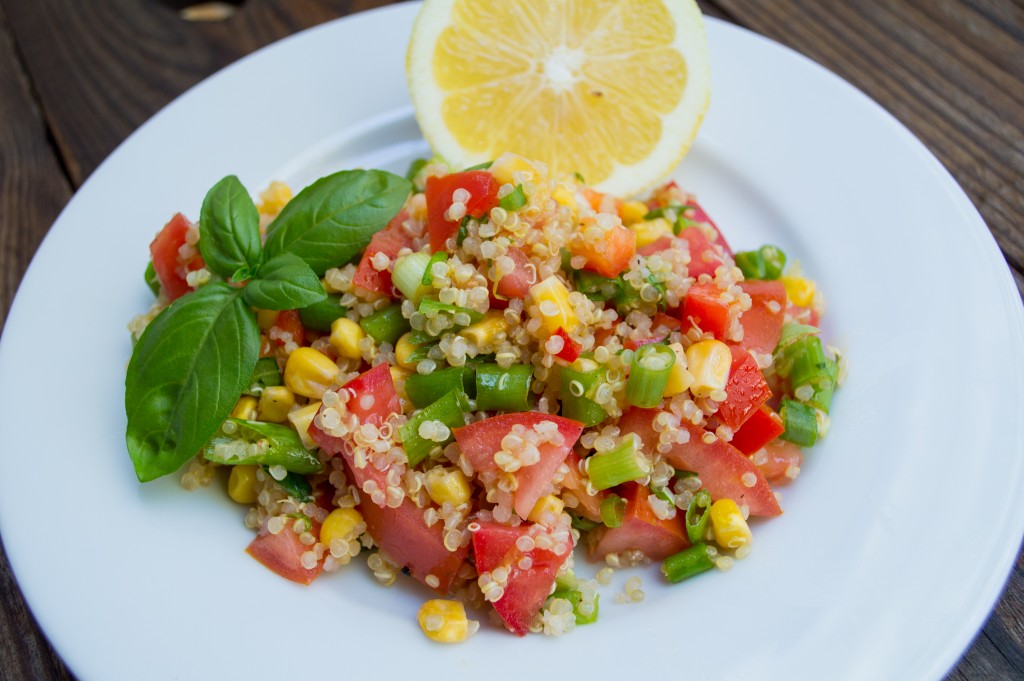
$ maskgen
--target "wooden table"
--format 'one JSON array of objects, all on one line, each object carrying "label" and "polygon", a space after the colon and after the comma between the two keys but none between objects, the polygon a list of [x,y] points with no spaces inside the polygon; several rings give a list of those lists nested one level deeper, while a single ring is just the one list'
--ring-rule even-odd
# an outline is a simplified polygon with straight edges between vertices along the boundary
[{"label": "wooden table", "polygon": [[[173,0],[0,0],[0,325],[32,255],[58,213],[94,169],[127,136],[172,99],[203,78],[261,46],[324,21],[388,3],[372,0],[249,0],[223,21],[184,21]],[[711,0],[701,3],[706,13],[751,29],[802,52],[865,91],[918,135],[949,169],[980,210],[1009,263],[1019,287],[1024,286],[1024,5],[1018,0]],[[948,679],[1024,679],[1024,562],[1019,558],[1004,594],[980,634]],[[36,626],[11,573],[5,555],[0,555],[0,678],[12,681],[50,681],[73,678]]]}]

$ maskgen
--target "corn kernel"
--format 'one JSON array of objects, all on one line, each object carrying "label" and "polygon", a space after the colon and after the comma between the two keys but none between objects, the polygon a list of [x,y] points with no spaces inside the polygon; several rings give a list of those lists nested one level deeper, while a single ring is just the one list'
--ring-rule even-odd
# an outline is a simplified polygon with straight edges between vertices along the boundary
[{"label": "corn kernel", "polygon": [[508,326],[503,311],[489,310],[480,321],[465,328],[458,333],[467,339],[472,341],[479,347],[487,347],[493,344],[499,333],[508,331]]},{"label": "corn kernel", "polygon": [[256,476],[257,467],[254,465],[238,465],[232,467],[228,482],[227,490],[230,498],[234,501],[241,504],[254,504],[257,500],[257,494],[255,490]]},{"label": "corn kernel", "polygon": [[795,305],[803,307],[810,306],[815,294],[816,286],[813,281],[800,276],[782,276],[781,279],[786,291],[788,299]]},{"label": "corn kernel", "polygon": [[339,370],[336,364],[328,357],[322,353],[310,347],[300,347],[289,355],[284,371],[284,381],[286,386],[296,394],[311,398],[319,399],[335,380]]},{"label": "corn kernel", "polygon": [[642,221],[644,217],[649,211],[647,204],[636,200],[623,202],[619,208],[619,215],[624,225],[629,226]]},{"label": "corn kernel", "polygon": [[285,386],[269,386],[264,389],[259,399],[259,418],[264,421],[277,423],[281,423],[285,421],[290,410],[295,404],[295,397],[293,392]]},{"label": "corn kernel", "polygon": [[723,498],[714,502],[709,510],[711,524],[714,531],[715,541],[718,545],[724,548],[735,549],[750,543],[752,539],[752,535],[748,525],[735,501],[728,498]]},{"label": "corn kernel", "polygon": [[556,275],[552,275],[531,287],[529,293],[532,302],[540,308],[540,316],[541,326],[547,334],[554,334],[560,327],[569,334],[577,328],[579,321],[569,301],[569,293],[566,287]]},{"label": "corn kernel", "polygon": [[400,367],[415,369],[416,363],[409,360],[414,351],[418,349],[421,345],[410,342],[411,331],[401,336],[396,343],[395,348],[396,361]]},{"label": "corn kernel", "polygon": [[257,406],[258,402],[256,398],[251,396],[243,396],[238,400],[231,413],[231,417],[244,420],[251,420],[255,419]]},{"label": "corn kernel", "polygon": [[512,153],[505,153],[495,159],[489,168],[489,170],[499,184],[517,184],[514,175],[517,172],[530,173],[535,176],[537,175],[537,170],[530,161],[523,157]]},{"label": "corn kernel", "polygon": [[568,190],[565,186],[559,185],[551,194],[552,198],[559,204],[567,207],[575,212],[577,208],[575,197],[572,192]]},{"label": "corn kernel", "polygon": [[433,501],[440,505],[450,501],[456,507],[469,501],[471,496],[471,489],[467,477],[458,468],[446,468],[438,466],[432,469],[425,476],[424,484],[428,494]]},{"label": "corn kernel", "polygon": [[329,548],[335,539],[341,539],[350,540],[355,538],[359,532],[359,527],[364,521],[358,510],[350,508],[336,508],[329,513],[321,525],[319,536],[319,541]]},{"label": "corn kernel", "polygon": [[717,340],[703,340],[691,345],[685,352],[687,367],[693,377],[693,381],[689,388],[692,394],[699,397],[708,397],[713,392],[723,390],[728,381],[732,360],[732,353],[727,345]]},{"label": "corn kernel", "polygon": [[274,326],[278,318],[279,312],[275,310],[266,310],[260,309],[256,311],[257,324],[260,330],[266,332],[270,330],[270,328]]},{"label": "corn kernel", "polygon": [[329,342],[339,356],[351,359],[361,359],[361,352],[358,344],[365,336],[363,329],[355,322],[345,317],[341,317],[332,322]]},{"label": "corn kernel", "polygon": [[636,243],[638,249],[651,244],[663,237],[668,236],[672,236],[674,233],[671,223],[665,218],[656,218],[651,220],[641,221],[633,223],[629,227],[636,235]]},{"label": "corn kernel", "polygon": [[564,502],[558,497],[554,495],[547,495],[540,498],[536,503],[528,516],[528,520],[537,523],[543,523],[547,521],[546,515],[551,514],[552,518],[557,519],[562,513],[564,509]]},{"label": "corn kernel", "polygon": [[665,397],[671,397],[685,392],[694,383],[694,377],[688,368],[685,351],[679,342],[668,345],[675,354],[676,360],[670,371],[668,380],[663,395]]},{"label": "corn kernel", "polygon": [[432,640],[444,643],[452,643],[464,641],[470,635],[470,622],[467,617],[464,606],[460,601],[437,599],[432,599],[423,604],[418,613],[418,622],[424,633]]},{"label": "corn kernel", "polygon": [[279,213],[288,202],[292,199],[293,195],[289,186],[283,182],[273,181],[260,195],[261,202],[259,208],[260,215],[275,215]]},{"label": "corn kernel", "polygon": [[389,369],[396,392],[396,394],[402,399],[409,400],[404,387],[405,381],[414,371],[402,367],[390,366]]},{"label": "corn kernel", "polygon": [[308,449],[314,449],[316,444],[309,435],[308,431],[322,403],[319,401],[315,401],[302,408],[289,412],[287,418],[295,428],[303,445]]}]

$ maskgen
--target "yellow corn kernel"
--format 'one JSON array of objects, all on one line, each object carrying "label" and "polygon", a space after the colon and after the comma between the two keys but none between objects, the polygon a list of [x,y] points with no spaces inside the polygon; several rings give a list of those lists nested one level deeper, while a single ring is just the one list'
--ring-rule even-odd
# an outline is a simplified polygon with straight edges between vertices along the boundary
[{"label": "yellow corn kernel", "polygon": [[579,321],[569,301],[569,293],[566,287],[556,275],[552,275],[531,287],[529,295],[533,303],[540,307],[540,317],[542,329],[549,335],[554,334],[560,327],[569,334],[577,328]]},{"label": "yellow corn kernel", "polygon": [[279,313],[277,310],[268,310],[258,309],[256,315],[258,327],[261,331],[266,332],[276,323]]},{"label": "yellow corn kernel", "polygon": [[400,337],[396,343],[395,348],[396,361],[400,367],[404,367],[410,369],[415,369],[416,363],[408,361],[410,357],[421,345],[412,343],[410,340],[411,332],[407,332]]},{"label": "yellow corn kernel", "polygon": [[228,482],[227,490],[230,498],[234,501],[241,504],[254,504],[257,500],[257,494],[255,490],[257,466],[253,465],[237,465],[232,467]]},{"label": "yellow corn kernel", "polygon": [[499,334],[508,330],[508,324],[502,311],[496,310],[489,310],[480,321],[465,328],[458,333],[467,339],[472,341],[479,347],[487,347],[492,345]]},{"label": "yellow corn kernel", "polygon": [[287,418],[295,428],[303,445],[308,449],[314,449],[316,444],[309,435],[308,431],[322,403],[319,401],[315,401],[299,409],[289,412]]},{"label": "yellow corn kernel", "polygon": [[649,210],[646,204],[640,201],[627,201],[622,203],[619,209],[619,215],[624,225],[629,226],[641,222]]},{"label": "yellow corn kernel", "polygon": [[256,416],[256,411],[258,403],[257,398],[250,396],[243,396],[238,400],[231,413],[231,417],[244,420],[253,420]]},{"label": "yellow corn kernel", "polygon": [[334,540],[338,539],[351,540],[360,533],[361,529],[365,527],[363,519],[358,510],[351,508],[336,508],[330,512],[321,525],[319,536],[319,541],[329,548]]},{"label": "yellow corn kernel", "polygon": [[788,299],[795,305],[805,307],[810,305],[814,297],[816,287],[813,281],[800,276],[782,276],[781,279],[786,291]]},{"label": "yellow corn kernel", "polygon": [[552,520],[558,518],[562,513],[564,509],[564,502],[558,497],[554,495],[547,495],[540,498],[536,503],[528,516],[528,520],[537,523],[543,523],[548,524],[547,514],[550,514]]},{"label": "yellow corn kernel", "polygon": [[672,236],[674,232],[671,224],[666,218],[656,218],[651,220],[641,221],[633,223],[629,227],[636,235],[636,244],[639,249],[650,244],[665,236]]},{"label": "yellow corn kernel", "polygon": [[292,199],[293,195],[289,186],[283,182],[273,181],[260,195],[261,202],[259,208],[260,215],[275,215],[280,212],[287,203]]},{"label": "yellow corn kernel", "polygon": [[286,386],[296,394],[307,397],[319,399],[335,380],[339,370],[336,364],[328,357],[322,353],[310,347],[300,347],[289,355],[284,371],[284,381]]},{"label": "yellow corn kernel", "polygon": [[399,397],[404,400],[409,400],[404,387],[405,381],[414,371],[402,367],[390,366],[389,369],[396,392]]},{"label": "yellow corn kernel", "polygon": [[341,317],[332,322],[329,342],[341,358],[360,359],[362,355],[358,344],[366,335],[362,328],[355,322],[345,317]]},{"label": "yellow corn kernel", "polygon": [[418,613],[418,622],[424,633],[432,640],[444,643],[454,643],[463,641],[470,635],[470,622],[467,617],[463,603],[455,600],[432,599],[423,604]]},{"label": "yellow corn kernel", "polygon": [[717,391],[723,391],[728,381],[732,360],[732,353],[727,345],[717,340],[703,340],[691,345],[685,352],[687,367],[693,377],[693,381],[689,388],[692,394],[699,397],[707,397]]},{"label": "yellow corn kernel", "polygon": [[680,343],[673,343],[668,346],[675,353],[676,359],[670,371],[668,380],[663,395],[665,397],[671,397],[685,392],[694,383],[694,377],[688,368],[685,351]]},{"label": "yellow corn kernel", "polygon": [[293,392],[285,386],[272,386],[264,388],[259,400],[259,416],[261,420],[269,422],[282,423],[286,420],[289,412],[295,404],[295,397]]},{"label": "yellow corn kernel", "polygon": [[558,185],[551,195],[551,196],[557,203],[570,209],[575,212],[577,208],[577,205],[574,194],[563,185]]},{"label": "yellow corn kernel", "polygon": [[709,510],[710,519],[714,533],[716,543],[723,548],[735,549],[750,543],[752,539],[752,535],[748,525],[735,501],[728,498],[723,498],[714,502]]},{"label": "yellow corn kernel", "polygon": [[515,173],[520,172],[529,173],[536,178],[537,174],[537,170],[530,161],[523,157],[513,153],[505,153],[495,159],[489,168],[489,170],[499,184],[516,184]]},{"label": "yellow corn kernel", "polygon": [[433,501],[440,505],[450,501],[456,507],[469,501],[471,496],[471,488],[467,477],[458,468],[446,468],[439,466],[430,470],[425,477],[424,484],[428,494]]}]

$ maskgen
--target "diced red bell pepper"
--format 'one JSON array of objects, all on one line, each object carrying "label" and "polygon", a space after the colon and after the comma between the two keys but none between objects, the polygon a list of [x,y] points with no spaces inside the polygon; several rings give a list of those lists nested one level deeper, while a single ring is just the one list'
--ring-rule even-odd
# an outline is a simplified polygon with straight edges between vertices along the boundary
[{"label": "diced red bell pepper", "polygon": [[792,466],[799,468],[803,461],[802,452],[799,446],[783,440],[776,440],[764,446],[765,454],[765,459],[756,465],[770,483],[777,486],[781,486],[791,483],[793,478],[786,475],[787,470]]},{"label": "diced red bell pepper", "polygon": [[459,221],[446,220],[445,214],[453,202],[453,193],[460,188],[469,192],[470,197],[465,203],[466,215],[479,217],[489,213],[499,202],[497,195],[500,185],[490,172],[483,170],[452,173],[441,177],[432,176],[427,178],[425,186],[425,196],[427,204],[428,229],[431,253],[443,250],[446,242],[458,233]]},{"label": "diced red bell pepper", "polygon": [[571,338],[567,332],[563,328],[559,327],[555,334],[563,339],[563,349],[556,354],[556,356],[569,362],[573,362],[581,355],[581,344]]},{"label": "diced red bell pepper", "polygon": [[741,344],[744,348],[764,354],[772,353],[779,341],[785,316],[786,300],[785,288],[780,281],[770,281],[748,280],[740,283],[741,288],[751,297],[751,308],[742,313],[739,320],[744,332]]},{"label": "diced red bell pepper", "polygon": [[[510,630],[521,636],[526,634],[532,621],[550,594],[558,570],[572,551],[572,540],[568,541],[565,551],[560,554],[537,548],[527,552],[521,551],[516,545],[518,539],[530,531],[531,523],[524,523],[514,528],[491,521],[479,522],[479,528],[473,534],[473,543],[476,565],[478,573],[489,572],[500,566],[506,567],[509,572],[503,596],[491,604]],[[530,567],[525,569],[519,563],[523,557],[530,557]]]},{"label": "diced red bell pepper", "polygon": [[177,213],[166,224],[150,244],[150,249],[154,270],[159,281],[171,302],[192,290],[186,280],[186,272],[198,270],[206,265],[196,249],[196,254],[184,261],[181,259],[179,250],[186,242],[186,235],[192,223],[181,213]]},{"label": "diced red bell pepper", "polygon": [[536,464],[522,467],[514,473],[518,483],[514,496],[514,509],[521,518],[527,518],[536,503],[551,487],[551,479],[582,433],[583,424],[560,416],[536,412],[521,412],[504,414],[488,418],[454,430],[454,435],[464,455],[476,471],[482,472],[499,470],[493,456],[502,449],[501,442],[512,430],[515,425],[521,425],[529,429],[544,421],[550,421],[556,424],[563,440],[560,446],[547,441],[539,446],[540,460]]},{"label": "diced red bell pepper", "polygon": [[731,303],[727,303],[721,300],[721,290],[713,283],[702,284],[698,283],[691,286],[687,292],[682,308],[682,318],[683,328],[688,330],[693,326],[699,327],[701,331],[711,333],[718,339],[723,339],[729,327]]},{"label": "diced red bell pepper", "polygon": [[378,253],[383,253],[393,260],[397,257],[402,248],[413,248],[413,240],[404,229],[403,224],[409,217],[408,211],[403,209],[381,230],[374,234],[366,248],[352,280],[354,284],[367,290],[376,292],[387,296],[393,296],[392,274],[390,269],[379,271],[373,267],[372,258]]},{"label": "diced red bell pepper", "polygon": [[[684,420],[680,427],[689,433],[689,441],[684,444],[675,444],[669,452],[662,455],[676,469],[696,472],[713,499],[730,498],[738,504],[747,504],[751,515],[773,516],[781,514],[781,509],[766,479],[751,461],[730,444],[717,438],[709,444],[704,442],[703,437],[707,431]],[[637,433],[646,447],[658,441],[659,435],[653,428],[653,419],[660,410],[632,408],[620,418],[619,427],[623,433]],[[744,484],[743,477],[748,473],[752,474],[754,483],[751,487]]]},{"label": "diced red bell pepper", "polygon": [[588,536],[591,560],[603,559],[606,555],[631,550],[638,550],[653,561],[659,561],[690,546],[686,533],[683,513],[677,513],[673,519],[660,519],[654,512],[649,503],[650,492],[647,487],[632,483],[626,483],[620,486],[619,493],[627,502],[621,526],[614,528],[597,528]]},{"label": "diced red bell pepper", "polygon": [[753,357],[740,346],[732,345],[731,349],[732,353],[732,361],[728,380],[725,389],[728,398],[719,405],[717,414],[723,424],[735,430],[739,428],[771,397],[772,393],[764,376]]},{"label": "diced red bell pepper", "polygon": [[521,248],[511,246],[505,254],[514,261],[515,266],[512,272],[503,275],[495,284],[494,290],[497,295],[507,299],[522,299],[526,297],[536,275],[534,271],[527,266],[531,263],[528,256]]},{"label": "diced red bell pepper", "polygon": [[[300,346],[304,345],[306,341],[305,329],[302,323],[300,315],[297,310],[284,310],[279,312],[273,326],[291,335],[291,340]],[[280,338],[273,338],[274,342],[279,346],[285,345],[285,341]]]},{"label": "diced red bell pepper", "polygon": [[570,509],[580,516],[596,522],[602,522],[600,508],[602,500],[607,496],[607,491],[599,491],[594,495],[588,494],[584,480],[579,468],[581,457],[574,451],[570,451],[565,461],[569,470],[562,482],[563,492],[568,491],[579,501],[578,505]]},{"label": "diced red bell pepper", "polygon": [[780,416],[767,405],[763,405],[752,414],[734,435],[730,443],[745,455],[751,455],[766,445],[784,432],[784,427]]},{"label": "diced red bell pepper", "polygon": [[611,278],[616,277],[628,268],[634,256],[637,252],[636,239],[636,233],[632,230],[621,225],[617,225],[605,231],[601,250],[588,244],[580,243],[573,247],[573,254],[583,256],[586,260],[583,269]]},{"label": "diced red bell pepper", "polygon": [[[318,561],[314,568],[308,569],[301,565],[301,556],[311,548],[301,543],[299,536],[292,530],[295,520],[289,520],[278,534],[272,534],[264,524],[245,551],[266,567],[281,576],[294,582],[306,585],[310,584],[323,570],[323,561]],[[319,535],[319,523],[311,521],[311,531],[315,536]]]}]

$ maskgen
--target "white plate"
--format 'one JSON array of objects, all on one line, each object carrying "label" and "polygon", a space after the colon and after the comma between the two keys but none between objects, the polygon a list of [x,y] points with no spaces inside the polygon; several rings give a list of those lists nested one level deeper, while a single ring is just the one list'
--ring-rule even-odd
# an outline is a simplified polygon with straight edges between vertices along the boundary
[{"label": "white plate", "polygon": [[152,234],[178,209],[196,218],[204,192],[224,174],[235,173],[254,192],[276,177],[298,185],[335,168],[365,165],[398,169],[426,150],[413,121],[404,83],[404,48],[416,6],[403,5],[320,26],[264,49],[198,85],[143,126],[98,169],[64,210],[33,262],[10,313],[0,355],[0,529],[13,567],[34,614],[57,649],[82,680],[291,678],[382,671],[453,678],[522,678],[524,671],[563,670],[602,679],[609,670],[700,679],[937,679],[957,660],[988,613],[1006,577],[1024,527],[1021,301],[991,235],[961,190],[930,153],[886,112],[841,80],[786,48],[721,22],[708,21],[715,97],[697,144],[678,172],[738,248],[774,242],[799,259],[828,295],[827,335],[851,357],[852,377],[835,399],[833,432],[811,452],[797,484],[784,491],[785,516],[755,526],[756,551],[727,574],[716,572],[676,587],[664,587],[654,568],[643,570],[646,602],[619,606],[606,590],[599,622],[559,639],[512,636],[489,626],[465,645],[434,646],[418,631],[414,614],[427,592],[410,582],[386,591],[357,566],[301,589],[263,569],[242,552],[250,537],[238,508],[218,488],[186,494],[174,477],[140,486],[124,447],[123,374],[131,348],[124,324],[150,302],[141,276]]}]

